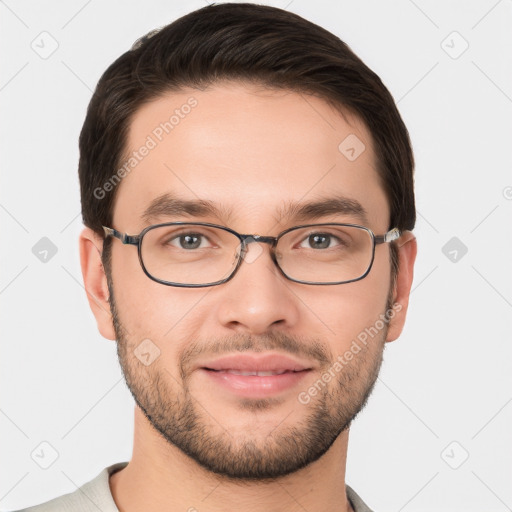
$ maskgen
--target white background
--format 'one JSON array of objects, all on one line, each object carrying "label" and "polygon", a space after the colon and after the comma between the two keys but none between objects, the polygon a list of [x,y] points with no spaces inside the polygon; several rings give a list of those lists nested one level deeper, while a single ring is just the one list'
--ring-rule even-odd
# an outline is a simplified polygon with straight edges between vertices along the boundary
[{"label": "white background", "polygon": [[[512,414],[511,283],[512,141],[512,1],[323,1],[287,0],[266,3],[291,10],[335,33],[378,73],[395,98],[411,135],[416,156],[417,234],[419,250],[408,322],[401,339],[387,347],[383,369],[373,397],[351,429],[347,481],[375,511],[512,511]],[[0,201],[2,252],[0,271],[1,330],[0,509],[4,511],[35,504],[76,489],[111,464],[131,458],[134,403],[123,381],[113,344],[99,335],[82,286],[77,239],[81,226],[77,164],[77,140],[91,92],[103,71],[141,35],[205,4],[201,1],[25,1],[0,1],[0,105],[1,182]],[[58,252],[44,264],[31,251],[42,237],[50,238]],[[50,454],[49,442],[59,457],[48,469],[42,469],[30,455],[35,449]],[[454,236],[469,249],[463,257],[459,247],[455,263],[444,254],[443,247]],[[59,48],[45,60],[30,46],[43,43],[48,51],[54,38]]]}]

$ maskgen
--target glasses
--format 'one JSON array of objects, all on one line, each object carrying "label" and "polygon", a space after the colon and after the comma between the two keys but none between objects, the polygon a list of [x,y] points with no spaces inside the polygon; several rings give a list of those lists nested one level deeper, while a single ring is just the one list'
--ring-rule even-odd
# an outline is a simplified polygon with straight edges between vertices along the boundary
[{"label": "glasses", "polygon": [[164,285],[182,287],[205,287],[218,285],[227,282],[235,275],[243,260],[251,264],[251,259],[246,257],[249,243],[268,243],[271,248],[271,258],[284,277],[295,282],[312,285],[335,285],[357,281],[367,276],[373,264],[376,245],[390,242],[400,237],[401,233],[396,227],[383,235],[376,235],[368,228],[354,224],[334,223],[302,225],[287,229],[275,237],[245,234],[240,234],[230,228],[208,223],[170,222],[147,227],[138,235],[128,235],[103,225],[105,236],[113,236],[123,243],[137,246],[139,260],[143,270],[149,278]]}]

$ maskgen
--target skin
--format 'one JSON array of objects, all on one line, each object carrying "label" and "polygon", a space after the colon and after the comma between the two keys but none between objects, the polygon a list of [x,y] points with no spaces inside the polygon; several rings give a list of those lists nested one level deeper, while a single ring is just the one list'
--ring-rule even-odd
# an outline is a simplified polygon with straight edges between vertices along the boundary
[{"label": "skin", "polygon": [[[244,262],[233,279],[217,287],[190,289],[165,286],[148,279],[139,265],[136,248],[112,241],[112,283],[118,317],[115,329],[109,302],[109,288],[101,260],[102,238],[86,227],[80,237],[81,264],[88,299],[102,337],[121,343],[120,355],[124,371],[132,377],[132,386],[151,394],[157,373],[162,379],[163,401],[170,406],[185,397],[179,367],[183,355],[193,343],[211,356],[208,347],[251,339],[253,348],[271,348],[276,353],[286,354],[278,342],[285,337],[304,347],[317,342],[332,361],[351,347],[351,342],[385,312],[388,296],[401,306],[387,326],[307,406],[298,402],[297,395],[318,380],[329,365],[310,359],[314,368],[295,389],[283,392],[275,403],[257,407],[213,386],[190,367],[185,381],[201,421],[211,436],[225,440],[236,453],[250,439],[262,451],[267,445],[279,450],[282,443],[276,442],[294,427],[306,428],[321,400],[334,416],[344,402],[362,401],[378,368],[385,343],[398,339],[405,321],[417,247],[413,234],[406,231],[398,241],[400,265],[395,287],[390,291],[390,260],[388,243],[377,246],[372,271],[361,281],[335,286],[310,286],[289,281],[272,265],[267,244],[249,244],[249,253],[263,249],[251,263]],[[207,199],[234,209],[231,218],[200,217],[194,220],[225,225],[241,233],[254,233],[274,236],[297,223],[277,217],[276,211],[286,201],[309,201],[337,193],[358,200],[368,212],[368,227],[380,235],[388,230],[389,207],[376,170],[376,162],[370,134],[358,117],[339,113],[321,99],[286,91],[272,91],[241,83],[223,82],[207,89],[173,92],[145,105],[133,117],[126,149],[137,150],[156,127],[193,95],[199,103],[118,185],[112,225],[119,231],[137,235],[146,225],[140,215],[153,199],[167,191],[186,199]],[[339,433],[323,455],[304,467],[278,478],[262,480],[235,480],[208,470],[160,435],[136,405],[133,456],[128,466],[110,477],[110,488],[121,512],[166,510],[251,511],[290,510],[327,511],[351,510],[344,489],[348,428]],[[133,349],[147,337],[158,346],[161,356],[145,368],[133,354]],[[352,163],[337,148],[349,134],[355,134],[367,149]],[[316,222],[358,222],[349,215],[312,220]]]}]

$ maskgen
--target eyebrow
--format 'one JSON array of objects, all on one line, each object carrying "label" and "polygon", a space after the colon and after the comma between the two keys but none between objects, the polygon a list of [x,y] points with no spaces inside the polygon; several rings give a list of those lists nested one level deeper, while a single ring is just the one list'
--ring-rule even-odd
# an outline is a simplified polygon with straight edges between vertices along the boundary
[{"label": "eyebrow", "polygon": [[213,216],[219,219],[229,219],[232,212],[221,205],[217,206],[211,201],[201,199],[195,200],[187,200],[179,198],[169,193],[165,193],[153,200],[143,213],[141,217],[143,221],[150,222],[159,217],[174,217],[178,216],[201,217]]},{"label": "eyebrow", "polygon": [[354,217],[366,224],[368,221],[367,213],[363,206],[356,200],[342,196],[337,195],[319,199],[314,201],[304,202],[298,202],[288,201],[279,209],[277,219],[280,223],[283,220],[306,221],[319,219],[326,216],[333,215],[349,215]]},{"label": "eyebrow", "polygon": [[[363,206],[356,200],[342,196],[338,195],[318,199],[313,201],[303,202],[286,201],[284,205],[277,209],[275,220],[279,223],[283,221],[294,221],[299,222],[315,220],[332,215],[349,215],[366,224],[368,222],[367,213]],[[166,217],[214,217],[228,224],[234,213],[231,208],[204,199],[190,200],[179,198],[169,193],[165,193],[154,199],[144,211],[141,217],[144,222],[150,223],[157,218]]]}]

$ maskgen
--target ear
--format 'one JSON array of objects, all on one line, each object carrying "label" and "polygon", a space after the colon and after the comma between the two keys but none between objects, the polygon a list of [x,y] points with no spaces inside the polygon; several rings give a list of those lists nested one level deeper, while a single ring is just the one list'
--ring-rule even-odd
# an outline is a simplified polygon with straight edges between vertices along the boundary
[{"label": "ear", "polygon": [[413,272],[417,251],[417,246],[416,239],[412,232],[406,230],[397,241],[398,246],[399,266],[395,283],[393,304],[398,304],[394,307],[395,315],[390,319],[386,341],[389,342],[396,340],[400,335],[404,327],[409,301],[409,297],[413,279]]},{"label": "ear", "polygon": [[103,238],[89,228],[84,228],[79,237],[79,243],[81,266],[82,274],[89,304],[92,311],[95,317],[100,334],[105,338],[111,340],[116,339],[109,302],[109,294],[106,275],[101,259],[103,244]]}]

